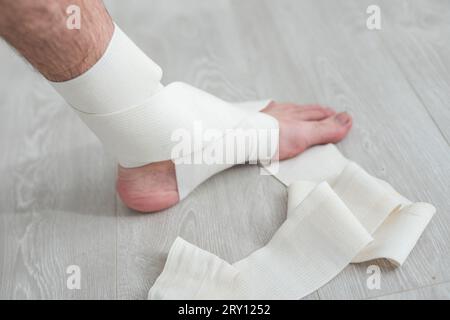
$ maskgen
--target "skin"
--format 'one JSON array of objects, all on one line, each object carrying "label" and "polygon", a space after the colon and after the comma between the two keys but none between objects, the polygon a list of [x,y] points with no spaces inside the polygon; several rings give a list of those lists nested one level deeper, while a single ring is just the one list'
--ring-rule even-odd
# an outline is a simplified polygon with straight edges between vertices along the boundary
[{"label": "skin", "polygon": [[[96,0],[0,0],[0,35],[46,78],[51,81],[65,81],[75,78],[90,69],[102,56],[111,38],[114,28],[112,20],[101,1]],[[273,102],[261,111],[272,116],[278,120],[280,130],[279,139],[279,159],[282,160],[294,157],[313,145],[339,142],[346,136],[352,125],[352,117],[346,113],[337,113],[332,109],[317,105],[298,105],[291,103],[279,103]],[[116,185],[117,191],[122,200],[128,207],[141,212],[153,212],[168,208],[179,202],[174,164],[170,160],[150,164],[137,168],[124,168],[119,165]],[[66,28],[67,15],[65,11],[68,6],[73,4],[79,6],[82,13],[82,28],[78,30],[70,30]]]},{"label": "skin", "polygon": [[[112,36],[114,28],[112,20],[101,1],[95,0],[0,0],[0,35],[8,42],[46,78],[52,81],[65,81],[76,77],[91,68],[102,56]],[[79,5],[82,15],[82,28],[78,30],[69,30],[66,26],[67,17],[66,8],[70,5]]]}]

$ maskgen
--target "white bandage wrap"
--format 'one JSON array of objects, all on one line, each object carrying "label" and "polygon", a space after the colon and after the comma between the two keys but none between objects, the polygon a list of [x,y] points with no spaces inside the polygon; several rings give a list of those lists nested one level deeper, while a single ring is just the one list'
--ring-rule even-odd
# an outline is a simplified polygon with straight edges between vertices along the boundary
[{"label": "white bandage wrap", "polygon": [[83,74],[73,80],[62,82],[50,82],[53,86],[73,108],[83,113],[90,114],[105,114],[122,110],[126,108],[138,105],[145,101],[161,88],[162,69],[146,55],[123,33],[116,24],[109,44],[103,55],[96,64]]},{"label": "white bandage wrap", "polygon": [[[90,70],[78,77],[69,81],[52,84],[73,108],[78,115],[97,136],[107,151],[114,155],[123,167],[138,167],[154,162],[173,160],[175,165],[179,195],[181,200],[198,185],[212,175],[235,164],[251,161],[267,161],[274,157],[278,147],[278,124],[275,119],[258,111],[267,105],[269,101],[264,101],[247,104],[232,104],[181,82],[175,82],[163,87],[160,83],[163,71],[137,47],[116,25],[114,34],[103,56]],[[248,147],[232,159],[215,159],[211,164],[203,160],[219,149],[235,145],[227,139],[240,130],[246,130],[256,132],[265,131],[268,136],[257,136],[248,139]],[[195,141],[196,137],[202,139],[208,130],[215,132],[207,141]],[[273,132],[277,134],[268,141],[267,137]],[[190,157],[201,161],[189,161]]]},{"label": "white bandage wrap", "polygon": [[396,192],[389,184],[370,175],[355,163],[348,160],[332,145],[313,147],[294,159],[281,162],[277,172],[269,167],[279,180],[289,185],[287,218],[267,245],[254,252],[244,259],[232,264],[187,242],[180,238],[176,239],[171,249],[164,269],[149,292],[149,299],[298,299],[310,294],[332,279],[349,264],[385,257],[397,265],[403,264],[435,212],[435,207],[426,203],[413,203]]}]

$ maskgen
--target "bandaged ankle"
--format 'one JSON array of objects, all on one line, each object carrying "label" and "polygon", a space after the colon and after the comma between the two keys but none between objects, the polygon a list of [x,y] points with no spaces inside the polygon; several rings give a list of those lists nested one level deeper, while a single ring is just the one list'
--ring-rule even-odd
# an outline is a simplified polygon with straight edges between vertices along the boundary
[{"label": "bandaged ankle", "polygon": [[51,82],[52,86],[56,89],[73,108],[80,112],[88,114],[104,114],[119,111],[131,106],[135,106],[145,101],[161,88],[162,69],[147,56],[122,31],[116,24],[109,44],[103,55],[96,64],[83,74],[69,81],[61,82]]},{"label": "bandaged ankle", "polygon": [[178,238],[171,249],[164,269],[149,292],[149,299],[297,299],[315,291],[338,274],[347,264],[361,262],[385,257],[398,266],[404,262],[435,212],[435,207],[426,203],[413,203],[396,192],[389,184],[370,175],[357,165],[343,157],[333,145],[312,148],[294,159],[281,163],[275,176],[282,181],[294,181],[298,179],[306,179],[291,183],[289,187],[288,211],[286,220],[267,245],[254,252],[244,259],[233,264],[228,264],[220,258]]},{"label": "bandaged ankle", "polygon": [[[69,81],[52,84],[74,109],[79,116],[97,136],[107,150],[114,155],[123,167],[138,167],[154,162],[174,160],[180,200],[194,188],[210,176],[235,164],[251,161],[273,159],[278,147],[278,123],[273,117],[257,112],[267,105],[268,101],[257,102],[246,104],[231,104],[183,83],[175,82],[163,87],[160,83],[162,70],[136,46],[116,25],[114,34],[104,55],[92,68],[82,75]],[[228,140],[241,130],[259,133],[263,130],[266,135],[250,138],[244,151],[231,158],[226,155],[221,159],[216,157],[212,163],[204,160],[219,149],[237,145],[235,141]],[[195,141],[199,125],[201,128],[200,141]],[[242,132],[239,137],[246,136],[246,132]],[[192,162],[191,158],[201,160]]]}]

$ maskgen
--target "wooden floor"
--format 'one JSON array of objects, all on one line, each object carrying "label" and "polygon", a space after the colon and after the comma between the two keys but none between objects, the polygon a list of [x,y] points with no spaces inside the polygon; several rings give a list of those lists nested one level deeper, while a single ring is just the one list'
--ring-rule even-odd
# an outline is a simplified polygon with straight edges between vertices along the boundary
[{"label": "wooden floor", "polygon": [[[437,213],[404,266],[397,269],[382,260],[349,266],[335,279],[308,297],[312,299],[349,299],[450,298],[450,4],[449,0],[411,1],[368,0],[312,1],[289,0],[203,1],[199,0],[129,1],[109,0],[106,5],[116,21],[165,71],[164,82],[184,81],[232,101],[271,97],[280,101],[317,102],[350,112],[354,117],[354,127],[349,137],[338,146],[345,155],[358,162],[372,174],[388,181],[409,198],[429,202],[436,206]],[[210,179],[179,205],[162,213],[143,215],[126,209],[114,193],[115,161],[104,153],[99,142],[45,81],[4,44],[0,45],[0,299],[143,299],[163,267],[169,247],[177,235],[232,262],[244,257],[267,242],[285,218],[286,190],[272,177],[260,176],[256,167],[236,167]],[[381,30],[368,30],[366,9],[372,3],[381,7]],[[77,264],[81,269],[81,290],[68,290],[66,267]],[[381,267],[381,289],[367,289],[367,268],[372,263]]]}]

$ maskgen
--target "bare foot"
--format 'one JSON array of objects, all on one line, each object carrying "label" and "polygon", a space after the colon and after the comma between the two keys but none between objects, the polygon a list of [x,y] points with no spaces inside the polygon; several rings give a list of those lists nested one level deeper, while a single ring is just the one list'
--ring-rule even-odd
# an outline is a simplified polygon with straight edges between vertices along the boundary
[{"label": "bare foot", "polygon": [[[352,117],[346,113],[336,113],[334,110],[316,105],[309,105],[301,106],[289,103],[277,103],[273,102],[260,112],[269,114],[278,120],[280,129],[279,154],[279,159],[282,160],[294,157],[313,145],[331,143],[336,143],[344,138],[352,126]],[[119,165],[116,189],[120,197],[125,204],[132,209],[143,212],[153,212],[168,208],[179,202],[179,198],[175,173],[175,167],[171,160],[151,164],[137,168],[124,168]]]},{"label": "bare foot", "polygon": [[341,113],[337,114],[334,110],[317,105],[305,105],[301,106],[290,103],[283,104],[272,102],[266,108],[261,111],[270,115],[278,120],[280,132],[279,135],[280,139],[279,144],[279,159],[283,160],[294,157],[314,145],[330,143],[337,143],[345,137],[352,125],[352,119],[350,115],[346,113]]}]

